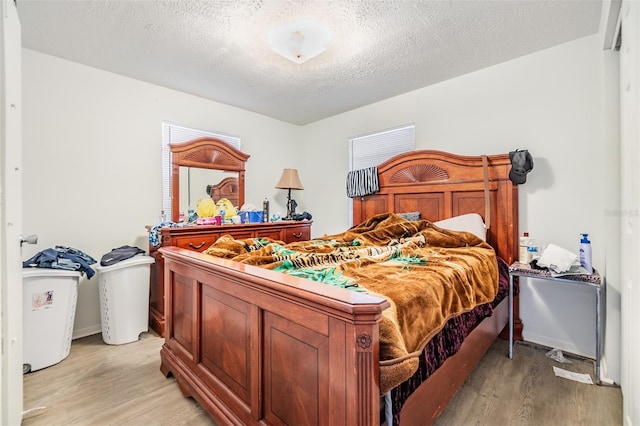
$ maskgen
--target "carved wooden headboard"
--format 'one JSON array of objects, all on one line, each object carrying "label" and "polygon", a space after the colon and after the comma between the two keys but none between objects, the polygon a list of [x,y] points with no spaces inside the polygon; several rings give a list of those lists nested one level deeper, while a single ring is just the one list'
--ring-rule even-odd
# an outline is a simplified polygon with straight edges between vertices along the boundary
[{"label": "carved wooden headboard", "polygon": [[226,198],[235,206],[239,206],[239,190],[238,179],[233,177],[227,177],[222,180],[216,184],[210,186],[206,189],[212,199],[216,202],[222,198]]},{"label": "carved wooden headboard", "polygon": [[[508,154],[492,155],[486,157],[487,167],[483,168],[483,156],[464,156],[431,150],[418,150],[396,156],[378,166],[378,174],[380,190],[374,194],[353,199],[353,223],[357,224],[376,214],[387,212],[403,213],[419,211],[423,220],[436,221],[468,213],[479,213],[485,221],[490,218],[490,226],[487,230],[487,240],[496,250],[497,254],[509,264],[517,260],[518,234],[518,187],[509,180],[509,171],[511,166]],[[485,171],[486,176],[488,194],[485,191]],[[488,215],[485,210],[487,203],[490,207]]]}]

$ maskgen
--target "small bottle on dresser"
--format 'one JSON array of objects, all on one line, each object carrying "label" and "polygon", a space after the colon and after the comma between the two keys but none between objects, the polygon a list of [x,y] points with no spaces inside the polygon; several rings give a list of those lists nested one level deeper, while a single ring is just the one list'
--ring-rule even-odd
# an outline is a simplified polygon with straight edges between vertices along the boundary
[{"label": "small bottle on dresser", "polygon": [[267,198],[265,198],[263,202],[263,222],[268,222],[269,220],[269,202]]}]

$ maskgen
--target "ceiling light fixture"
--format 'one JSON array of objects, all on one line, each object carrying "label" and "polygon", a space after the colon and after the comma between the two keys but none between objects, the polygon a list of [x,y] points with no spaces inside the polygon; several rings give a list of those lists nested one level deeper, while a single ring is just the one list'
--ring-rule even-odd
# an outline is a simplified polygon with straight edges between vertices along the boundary
[{"label": "ceiling light fixture", "polygon": [[325,51],[332,37],[331,31],[326,27],[317,21],[310,19],[304,19],[288,22],[280,25],[268,31],[266,35],[267,42],[275,52],[292,61],[298,63],[303,63],[312,58]]}]

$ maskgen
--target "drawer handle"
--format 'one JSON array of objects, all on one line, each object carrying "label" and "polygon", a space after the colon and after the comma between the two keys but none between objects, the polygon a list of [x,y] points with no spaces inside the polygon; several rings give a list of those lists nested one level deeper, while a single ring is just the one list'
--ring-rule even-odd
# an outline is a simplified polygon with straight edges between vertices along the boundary
[{"label": "drawer handle", "polygon": [[189,247],[194,248],[192,249],[197,250],[201,248],[205,245],[205,242],[203,242],[200,244],[196,246],[192,243],[190,241],[189,246]]},{"label": "drawer handle", "polygon": [[296,238],[300,238],[302,237],[302,233],[301,232],[299,233],[295,233],[295,231],[292,235]]}]

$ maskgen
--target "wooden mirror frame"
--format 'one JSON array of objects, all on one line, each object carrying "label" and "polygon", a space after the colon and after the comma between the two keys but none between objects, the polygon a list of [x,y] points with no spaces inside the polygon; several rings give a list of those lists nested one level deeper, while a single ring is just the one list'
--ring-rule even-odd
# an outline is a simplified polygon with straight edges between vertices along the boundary
[{"label": "wooden mirror frame", "polygon": [[250,156],[234,148],[222,140],[208,137],[203,137],[179,144],[169,144],[172,164],[171,171],[171,218],[172,222],[178,222],[180,211],[180,180],[179,167],[182,166],[234,172],[238,173],[239,206],[244,205],[245,193],[245,163]]}]

